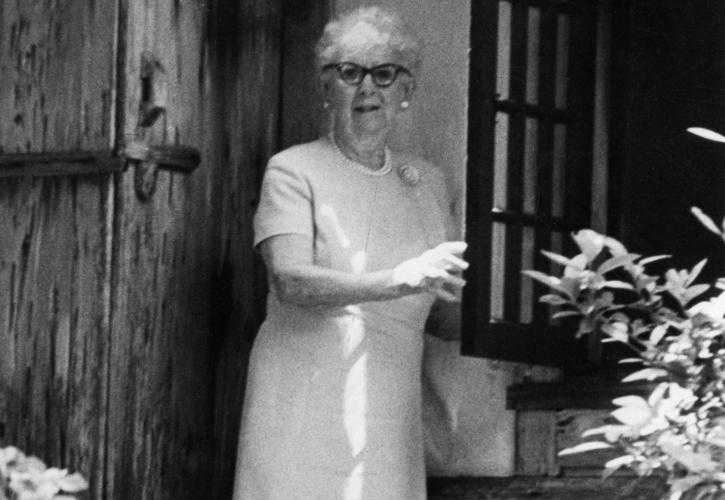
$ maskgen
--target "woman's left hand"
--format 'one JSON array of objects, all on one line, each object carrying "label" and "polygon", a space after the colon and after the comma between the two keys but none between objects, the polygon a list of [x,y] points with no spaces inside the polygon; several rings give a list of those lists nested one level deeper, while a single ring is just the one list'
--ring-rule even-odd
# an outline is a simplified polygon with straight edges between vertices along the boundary
[{"label": "woman's left hand", "polygon": [[411,289],[411,293],[421,292],[425,291],[434,293],[439,298],[446,301],[460,301],[460,291],[466,282],[459,274],[468,268],[468,263],[461,258],[467,247],[466,243],[461,241],[443,242],[434,248],[426,251],[418,257],[406,261],[397,266],[393,272],[393,280]]}]

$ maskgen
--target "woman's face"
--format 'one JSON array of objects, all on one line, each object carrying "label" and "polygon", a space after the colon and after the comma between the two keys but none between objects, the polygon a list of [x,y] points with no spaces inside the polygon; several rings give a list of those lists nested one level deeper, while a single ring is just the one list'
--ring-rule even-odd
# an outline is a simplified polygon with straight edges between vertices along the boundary
[{"label": "woman's face", "polygon": [[[410,100],[414,86],[413,78],[399,71],[394,82],[386,87],[376,86],[371,74],[367,73],[358,85],[347,83],[340,79],[336,70],[332,68],[326,70],[323,76],[327,101],[330,102],[334,116],[335,135],[339,138],[348,140],[368,136],[386,135],[392,130],[397,115],[402,110],[401,103]],[[378,45],[362,50],[343,50],[338,62],[351,62],[366,68],[392,63],[405,67],[402,61],[396,60],[391,50],[383,45]]]}]

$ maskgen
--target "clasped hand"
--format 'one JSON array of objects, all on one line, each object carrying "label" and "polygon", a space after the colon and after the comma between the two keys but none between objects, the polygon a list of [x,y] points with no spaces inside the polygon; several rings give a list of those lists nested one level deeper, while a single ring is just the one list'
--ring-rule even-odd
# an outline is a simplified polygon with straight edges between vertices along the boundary
[{"label": "clasped hand", "polygon": [[459,292],[466,282],[458,275],[468,267],[468,263],[461,258],[467,246],[466,242],[458,241],[443,242],[434,248],[427,251],[417,257],[403,262],[393,270],[393,280],[398,284],[408,287],[412,293],[427,291],[434,293],[441,299],[448,301],[459,301]]}]

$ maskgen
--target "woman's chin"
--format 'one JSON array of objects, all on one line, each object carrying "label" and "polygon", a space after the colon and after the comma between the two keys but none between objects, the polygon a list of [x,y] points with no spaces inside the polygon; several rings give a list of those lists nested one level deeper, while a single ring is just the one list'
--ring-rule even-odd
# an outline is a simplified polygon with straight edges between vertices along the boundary
[{"label": "woman's chin", "polygon": [[384,114],[381,112],[368,112],[363,114],[361,113],[353,118],[353,129],[366,134],[382,133],[386,131],[387,123]]}]

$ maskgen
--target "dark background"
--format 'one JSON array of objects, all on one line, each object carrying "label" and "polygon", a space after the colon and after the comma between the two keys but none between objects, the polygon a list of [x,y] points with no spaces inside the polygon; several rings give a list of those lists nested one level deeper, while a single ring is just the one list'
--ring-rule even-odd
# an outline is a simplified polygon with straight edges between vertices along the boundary
[{"label": "dark background", "polygon": [[704,140],[686,132],[687,127],[701,126],[725,133],[725,2],[718,0],[663,1],[656,0],[637,0],[616,4],[615,17],[612,92],[614,108],[612,118],[612,158],[611,207],[614,230],[631,251],[644,254],[676,254],[667,266],[690,267],[706,256],[709,260],[703,278],[712,278],[725,274],[725,247],[715,235],[704,229],[690,213],[690,206],[698,206],[720,224],[725,213],[725,144]]}]

